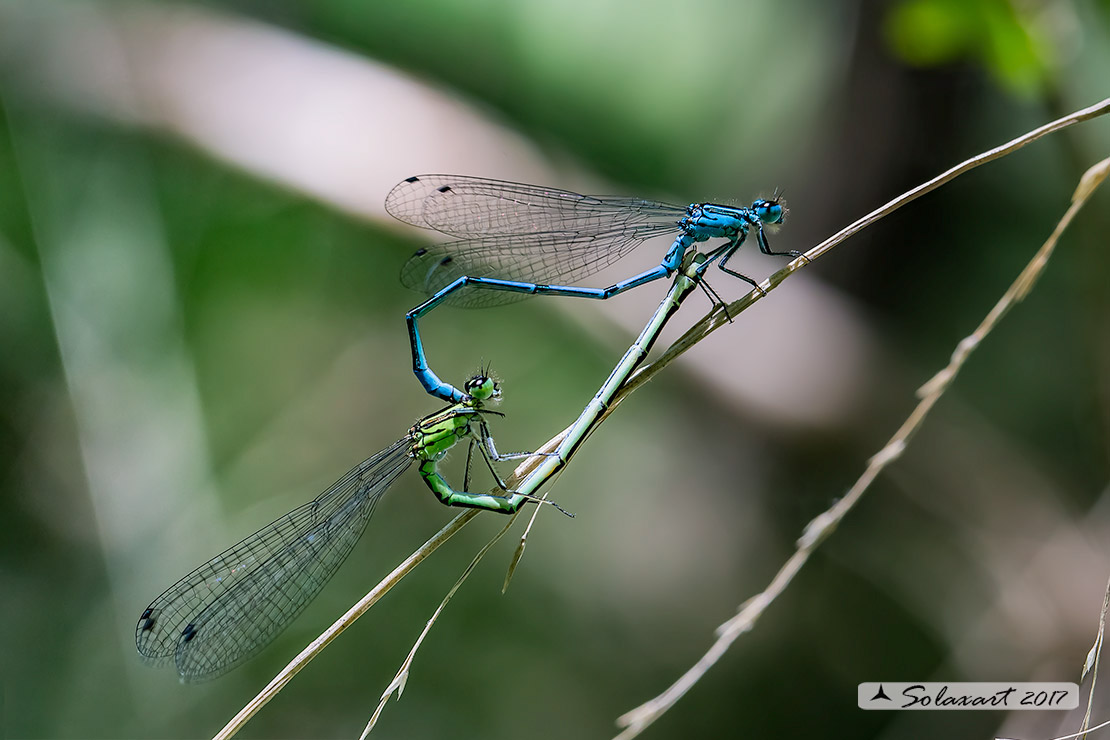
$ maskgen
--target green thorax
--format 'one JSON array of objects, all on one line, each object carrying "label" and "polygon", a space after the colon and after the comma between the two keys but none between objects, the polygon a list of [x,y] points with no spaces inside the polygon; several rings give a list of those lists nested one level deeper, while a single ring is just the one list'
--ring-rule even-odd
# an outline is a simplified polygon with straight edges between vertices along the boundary
[{"label": "green thorax", "polygon": [[480,410],[473,404],[465,401],[454,405],[421,420],[410,429],[410,437],[412,441],[412,456],[421,460],[438,460],[461,439],[469,435],[471,423],[479,418]]},{"label": "green thorax", "polygon": [[412,441],[411,456],[421,461],[439,461],[457,442],[470,434],[472,423],[480,422],[484,402],[490,399],[498,399],[501,395],[496,383],[486,375],[476,375],[467,381],[464,388],[468,395],[464,400],[420,420],[410,429],[409,434]]}]

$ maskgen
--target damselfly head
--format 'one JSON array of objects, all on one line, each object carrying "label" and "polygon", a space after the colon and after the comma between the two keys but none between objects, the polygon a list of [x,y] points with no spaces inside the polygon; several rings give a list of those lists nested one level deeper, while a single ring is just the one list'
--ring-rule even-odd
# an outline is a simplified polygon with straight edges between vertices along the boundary
[{"label": "damselfly head", "polygon": [[486,372],[481,372],[465,380],[463,388],[464,392],[471,398],[479,401],[494,400],[501,398],[501,391],[497,381]]},{"label": "damselfly head", "polygon": [[780,192],[776,191],[774,195],[768,199],[758,199],[752,203],[751,209],[762,222],[766,224],[778,224],[782,223],[787,213],[787,209]]}]

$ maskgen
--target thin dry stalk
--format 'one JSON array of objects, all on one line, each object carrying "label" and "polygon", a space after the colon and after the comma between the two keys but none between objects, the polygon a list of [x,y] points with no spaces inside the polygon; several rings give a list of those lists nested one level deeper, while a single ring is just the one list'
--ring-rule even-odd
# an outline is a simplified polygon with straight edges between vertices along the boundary
[{"label": "thin dry stalk", "polygon": [[[796,551],[781,568],[767,588],[741,605],[737,615],[717,628],[715,641],[708,651],[681,677],[663,693],[617,719],[617,725],[626,728],[617,736],[618,740],[627,740],[638,735],[669,709],[703,677],[739,636],[751,630],[761,615],[787,587],[815,550],[835,529],[856,504],[882,470],[901,456],[913,434],[919,429],[930,411],[950,385],[973,351],[1013,306],[1025,297],[1042,273],[1062,233],[1110,172],[1110,158],[1092,167],[1085,173],[1073,196],[1072,203],[1051,234],[1014,282],[971,335],[959,342],[948,365],[940,371],[918,391],[919,403],[885,446],[869,460],[867,468],[844,497],[809,523],[797,543]],[[951,172],[967,170],[955,167]]]},{"label": "thin dry stalk", "polygon": [[[604,415],[599,418],[593,429],[603,422],[623,399],[699,341],[761,298],[799,268],[889,213],[971,169],[1013,152],[1041,137],[1110,111],[1110,98],[1054,121],[998,147],[966,161],[890,202],[814,247],[760,284],[760,290],[724,307],[714,309],[666,350],[656,361],[639,369],[618,392]],[[310,644],[224,727],[214,738],[230,738],[258,711],[289,682],[296,673],[334,638],[367,610],[413,568],[477,515],[477,510],[469,510],[455,518],[398,566],[343,616]],[[529,473],[543,458],[530,458],[517,468],[509,482],[510,487]],[[555,448],[565,431],[536,451],[549,451]],[[523,553],[523,537],[512,564],[513,569]],[[511,568],[505,585],[513,573]]]},{"label": "thin dry stalk", "polygon": [[408,679],[412,663],[419,648],[447,604],[489,550],[505,535],[515,522],[517,514],[514,514],[501,530],[490,539],[475,556],[459,578],[446,595],[426,624],[394,678],[381,696],[379,703],[359,739],[365,740],[374,727],[389,698],[395,691],[399,700]]},{"label": "thin dry stalk", "polygon": [[407,558],[299,654],[255,697],[246,705],[214,736],[214,740],[223,740],[233,737],[250,718],[283,689],[296,674],[334,639],[355,621],[415,567],[477,515],[478,511],[471,509],[455,517],[437,533]]}]

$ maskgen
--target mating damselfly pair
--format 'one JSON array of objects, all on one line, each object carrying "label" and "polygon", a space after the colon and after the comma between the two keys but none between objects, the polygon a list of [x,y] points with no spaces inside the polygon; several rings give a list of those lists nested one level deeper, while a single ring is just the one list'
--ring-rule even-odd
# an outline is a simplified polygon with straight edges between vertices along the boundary
[{"label": "mating damselfly pair", "polygon": [[[414,461],[425,484],[445,504],[513,514],[528,502],[549,503],[536,492],[569,461],[611,402],[618,389],[644,359],[665,325],[715,261],[722,271],[756,285],[751,279],[727,268],[727,262],[753,230],[762,253],[796,255],[771,251],[763,227],[782,222],[785,210],[777,199],[757,200],[747,208],[705,204],[680,207],[654,201],[606,196],[584,196],[567,191],[464,176],[427,175],[406,179],[390,192],[385,206],[396,218],[460,238],[416,251],[402,270],[402,282],[431,296],[407,315],[414,370],[424,389],[452,405],[417,422],[404,437],[353,468],[317,498],[278,519],[186,575],[146,607],[135,628],[138,651],[151,663],[173,663],[183,680],[203,680],[221,674],[262,650],[303,610],[338,569],[362,535],[382,495]],[[461,390],[440,380],[428,367],[417,321],[439,305],[490,306],[534,295],[559,295],[603,300],[638,286],[672,275],[672,286],[641,332],[558,445],[516,486],[509,490],[492,463],[531,456],[537,453],[498,454],[484,416],[501,414],[487,407],[500,398],[500,388],[486,371],[471,377]],[[563,286],[593,274],[649,238],[676,231],[680,232],[657,267],[603,289]],[[499,484],[493,493],[455,491],[437,469],[451,447],[468,440],[467,481],[472,453],[476,448]],[[704,253],[695,245],[717,237],[727,242]]]}]

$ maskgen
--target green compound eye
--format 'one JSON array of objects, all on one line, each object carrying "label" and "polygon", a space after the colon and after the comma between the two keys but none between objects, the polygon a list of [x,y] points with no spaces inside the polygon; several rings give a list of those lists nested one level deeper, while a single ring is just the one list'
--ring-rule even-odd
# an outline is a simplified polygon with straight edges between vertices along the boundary
[{"label": "green compound eye", "polygon": [[468,379],[464,385],[464,391],[473,398],[480,400],[485,400],[495,395],[498,390],[497,383],[490,377],[483,375],[475,375]]}]

